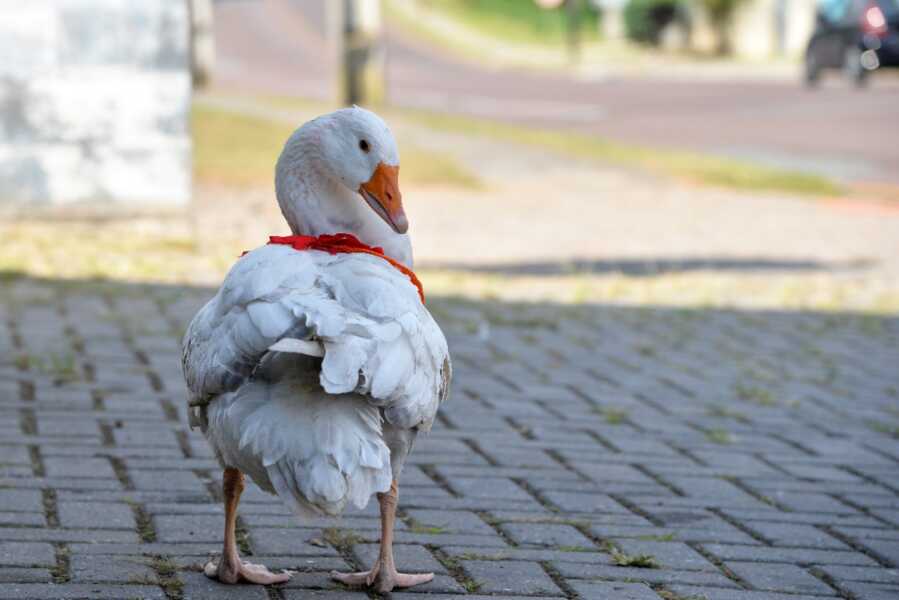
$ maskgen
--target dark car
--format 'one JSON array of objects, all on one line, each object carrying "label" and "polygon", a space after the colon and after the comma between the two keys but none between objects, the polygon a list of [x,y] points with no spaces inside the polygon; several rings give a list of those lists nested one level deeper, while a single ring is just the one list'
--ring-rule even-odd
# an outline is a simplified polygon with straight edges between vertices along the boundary
[{"label": "dark car", "polygon": [[823,69],[843,69],[847,76],[857,85],[864,85],[868,74],[881,67],[899,66],[899,0],[818,0],[816,26],[808,45],[805,58],[805,82],[812,87],[817,83]]}]

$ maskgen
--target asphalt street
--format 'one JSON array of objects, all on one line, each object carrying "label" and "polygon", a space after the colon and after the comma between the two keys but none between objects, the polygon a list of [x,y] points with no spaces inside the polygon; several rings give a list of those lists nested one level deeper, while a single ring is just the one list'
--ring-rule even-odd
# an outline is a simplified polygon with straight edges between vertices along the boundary
[{"label": "asphalt street", "polygon": [[[422,108],[547,127],[573,129],[628,143],[697,151],[753,160],[761,163],[823,174],[847,181],[899,183],[899,78],[888,72],[874,78],[869,89],[857,90],[835,77],[815,92],[804,89],[797,78],[757,77],[696,74],[634,76],[610,70],[608,75],[586,79],[563,73],[494,68],[452,55],[393,23],[387,25],[389,102],[399,107]],[[326,5],[322,0],[231,0],[216,4],[217,84],[265,93],[323,99],[332,96],[333,53],[328,48]]]}]

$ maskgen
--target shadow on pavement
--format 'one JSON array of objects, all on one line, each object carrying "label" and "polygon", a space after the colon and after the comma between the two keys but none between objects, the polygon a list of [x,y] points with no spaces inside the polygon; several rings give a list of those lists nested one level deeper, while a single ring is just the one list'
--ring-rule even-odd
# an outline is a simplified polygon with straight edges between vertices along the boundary
[{"label": "shadow on pavement", "polygon": [[799,271],[807,272],[816,271],[852,271],[868,269],[876,265],[876,260],[859,260],[832,262],[818,260],[711,257],[705,257],[676,259],[668,258],[626,259],[607,259],[599,260],[579,259],[556,261],[545,261],[518,263],[476,264],[429,262],[421,264],[427,268],[454,270],[481,273],[511,275],[562,275],[578,273],[589,274],[615,273],[632,276],[654,276],[659,274],[698,271],[734,271],[738,272]]}]

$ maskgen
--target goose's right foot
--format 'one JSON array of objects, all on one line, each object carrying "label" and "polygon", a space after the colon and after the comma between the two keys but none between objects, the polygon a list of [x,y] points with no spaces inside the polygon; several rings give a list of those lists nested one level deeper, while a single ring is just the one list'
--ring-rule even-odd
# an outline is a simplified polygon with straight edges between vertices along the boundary
[{"label": "goose's right foot", "polygon": [[208,562],[204,567],[204,574],[225,584],[233,584],[244,582],[266,585],[286,582],[293,575],[289,571],[277,574],[270,571],[264,566],[242,561],[238,553],[235,530],[236,526],[237,508],[241,494],[244,488],[244,476],[237,468],[225,468],[223,475],[223,491],[225,510],[225,524],[223,553],[217,564],[213,561]]}]

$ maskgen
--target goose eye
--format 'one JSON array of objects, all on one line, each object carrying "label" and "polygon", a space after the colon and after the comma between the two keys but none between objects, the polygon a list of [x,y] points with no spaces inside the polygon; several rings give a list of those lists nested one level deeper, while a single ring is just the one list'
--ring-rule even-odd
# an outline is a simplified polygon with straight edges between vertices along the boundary
[{"label": "goose eye", "polygon": [[367,140],[363,139],[359,141],[359,147],[363,152],[368,153],[370,150],[370,146]]}]

